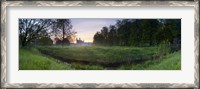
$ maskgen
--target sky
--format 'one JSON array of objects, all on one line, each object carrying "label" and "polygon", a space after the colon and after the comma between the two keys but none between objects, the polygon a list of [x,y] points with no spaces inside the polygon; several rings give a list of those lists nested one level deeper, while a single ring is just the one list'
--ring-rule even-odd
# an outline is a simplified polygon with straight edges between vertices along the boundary
[{"label": "sky", "polygon": [[83,18],[77,19],[79,18],[73,18],[72,20],[71,18],[71,23],[73,26],[72,30],[73,30],[78,33],[76,35],[77,38],[81,38],[81,39],[85,41],[83,42],[93,42],[93,37],[96,32],[101,30],[103,28],[101,27],[112,25],[114,25],[118,19],[104,18],[106,19],[100,18]]}]

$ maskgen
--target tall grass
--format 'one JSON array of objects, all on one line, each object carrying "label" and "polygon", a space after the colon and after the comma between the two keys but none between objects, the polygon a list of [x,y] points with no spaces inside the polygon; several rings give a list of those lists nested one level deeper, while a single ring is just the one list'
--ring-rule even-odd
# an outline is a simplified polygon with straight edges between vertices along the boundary
[{"label": "tall grass", "polygon": [[[181,51],[177,51],[179,52],[175,52],[166,56],[166,57],[158,61],[157,64],[156,63],[155,61],[155,63],[156,65],[152,65],[146,68],[146,69],[155,70],[155,69],[158,70],[180,70],[181,68]],[[152,62],[153,64],[153,61]]]},{"label": "tall grass", "polygon": [[168,55],[162,59],[158,59],[150,60],[140,64],[124,65],[119,68],[119,69],[124,70],[180,70],[181,68],[181,52],[179,51],[177,52],[175,52]]},{"label": "tall grass", "polygon": [[157,49],[157,55],[160,55],[162,57],[169,54],[171,49],[170,50],[170,46],[169,41],[164,41],[160,43]]},{"label": "tall grass", "polygon": [[82,47],[81,46],[77,47],[78,46],[74,47],[69,46],[67,47],[54,47],[50,46],[52,47],[38,47],[39,50],[45,52],[43,53],[47,53],[49,55],[54,56],[65,59],[81,60],[93,62],[109,63],[122,62],[126,61],[143,60],[148,60],[153,58],[156,54],[157,49],[154,47],[145,47],[141,48],[135,47],[117,47],[119,46],[113,47],[106,47],[100,46]]},{"label": "tall grass", "polygon": [[103,69],[103,67],[96,65],[82,65],[78,63],[74,63],[70,64],[64,63],[53,58],[45,55],[43,55],[35,48],[25,48],[21,49],[20,47],[19,52],[19,70],[81,70],[79,69],[84,70],[90,69],[91,70],[96,70]]},{"label": "tall grass", "polygon": [[[66,47],[40,46],[41,47],[33,48],[25,48],[19,49],[19,69],[22,70],[101,70],[106,69],[127,70],[180,70],[181,68],[181,53],[180,51],[169,54],[169,52],[166,56],[160,57],[155,57],[156,54],[157,56],[158,48],[156,47],[116,47],[104,47],[100,46],[82,47],[74,47],[70,46]],[[57,59],[51,57],[51,55],[53,55],[59,56],[65,58],[69,58],[77,60],[84,60],[96,62],[106,62],[110,63],[123,61],[140,60],[144,60],[140,63],[130,62],[114,68],[109,68],[101,65],[95,64],[84,64],[76,62],[70,63],[66,63],[62,62]],[[49,53],[50,55],[45,55],[40,53],[42,52],[39,51],[44,51]]]},{"label": "tall grass", "polygon": [[27,49],[23,48],[25,49],[19,49],[19,69],[22,70],[56,70],[69,69],[64,63],[56,61],[56,60],[50,57],[43,56],[43,55],[39,53],[37,49],[31,48],[32,49],[25,48]]}]

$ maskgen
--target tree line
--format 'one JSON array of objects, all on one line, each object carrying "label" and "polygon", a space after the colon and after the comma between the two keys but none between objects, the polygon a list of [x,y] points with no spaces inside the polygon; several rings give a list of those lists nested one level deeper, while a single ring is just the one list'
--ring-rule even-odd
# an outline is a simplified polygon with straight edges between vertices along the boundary
[{"label": "tree line", "polygon": [[97,31],[93,38],[93,42],[95,45],[114,46],[154,46],[158,45],[162,42],[168,42],[172,44],[175,43],[179,43],[180,45],[181,37],[181,19],[124,19],[120,20],[117,20],[115,25],[111,25],[108,27],[104,27],[99,31]]},{"label": "tree line", "polygon": [[63,44],[61,45],[68,44],[69,44],[70,41],[73,40],[73,36],[77,33],[76,32],[72,30],[71,20],[69,19],[19,19],[19,43],[21,47],[24,47],[28,45],[39,44],[44,44],[42,45],[48,44],[52,44],[52,38],[55,41],[57,41],[57,44]]}]

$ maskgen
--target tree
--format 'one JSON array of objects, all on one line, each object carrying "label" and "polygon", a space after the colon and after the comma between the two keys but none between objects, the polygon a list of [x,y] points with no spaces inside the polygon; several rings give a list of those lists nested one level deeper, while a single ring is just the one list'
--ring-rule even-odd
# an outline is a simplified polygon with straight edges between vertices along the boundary
[{"label": "tree", "polygon": [[98,31],[94,36],[93,39],[94,39],[93,42],[95,45],[103,45],[104,38],[102,34],[100,34],[102,33]]},{"label": "tree", "polygon": [[48,30],[49,30],[48,28],[52,25],[52,21],[49,19],[19,19],[19,41],[21,46],[23,47],[29,45],[29,44],[37,39],[41,38],[42,37],[48,36]]},{"label": "tree", "polygon": [[75,34],[76,34],[76,32],[71,30],[72,28],[71,22],[70,19],[57,19],[53,22],[54,24],[52,26],[52,31],[51,31],[54,36],[58,38],[62,41],[62,46],[63,46],[65,42],[64,39],[68,39],[69,42],[69,39],[68,38]]},{"label": "tree", "polygon": [[61,40],[57,38],[55,39],[56,41],[56,45],[70,45],[70,40],[69,42],[68,38],[64,38],[64,40]]},{"label": "tree", "polygon": [[50,37],[43,37],[39,38],[36,42],[38,43],[36,44],[43,45],[51,45],[53,42]]},{"label": "tree", "polygon": [[156,38],[158,39],[159,43],[163,41],[170,41],[168,42],[173,43],[173,40],[176,38],[178,38],[180,41],[181,37],[181,20],[175,19],[165,19],[167,20],[162,20],[160,21],[162,26],[161,25],[156,33]]},{"label": "tree", "polygon": [[103,27],[101,31],[101,33],[103,37],[103,43],[104,45],[108,45],[108,33],[109,31],[108,27]]},{"label": "tree", "polygon": [[117,31],[115,26],[113,25],[112,24],[109,28],[110,32],[109,30],[108,37],[108,44],[111,45],[116,45],[118,43],[117,38],[118,38],[117,35]]},{"label": "tree", "polygon": [[157,31],[160,25],[158,20],[156,19],[142,19],[140,23],[141,23],[142,27],[141,25],[143,32],[143,36],[142,37],[143,39],[142,40],[144,44],[148,43],[148,45],[152,46],[154,42],[155,43],[156,43],[156,39],[155,34]]},{"label": "tree", "polygon": [[114,25],[110,25],[110,27],[109,28],[105,27],[104,26],[100,32],[98,31],[94,36],[94,44],[103,45],[107,45],[126,46],[157,46],[164,41],[172,43],[175,39],[181,40],[181,20],[179,19],[124,19],[120,20],[117,20],[116,24]]}]

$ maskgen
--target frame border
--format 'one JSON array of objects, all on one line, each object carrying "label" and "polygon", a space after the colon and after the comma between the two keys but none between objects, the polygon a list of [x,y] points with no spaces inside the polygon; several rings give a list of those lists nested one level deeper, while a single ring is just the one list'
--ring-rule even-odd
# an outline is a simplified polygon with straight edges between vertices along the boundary
[{"label": "frame border", "polygon": [[[55,1],[7,1],[3,0],[1,3],[1,87],[2,89],[11,88],[192,88],[199,89],[199,0],[191,1],[59,1],[61,2]],[[195,51],[195,64],[194,68],[195,70],[194,77],[195,79],[194,84],[178,83],[123,83],[119,84],[113,83],[7,83],[6,80],[6,73],[7,75],[6,68],[6,53],[7,55],[6,46],[6,19],[6,8],[9,6],[137,6],[135,7],[144,6],[171,6],[169,7],[177,6],[193,6],[195,10],[194,19],[195,43],[194,43],[195,48],[194,53]]]}]

